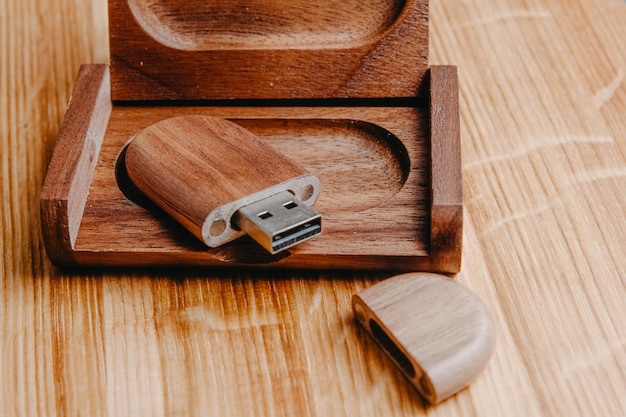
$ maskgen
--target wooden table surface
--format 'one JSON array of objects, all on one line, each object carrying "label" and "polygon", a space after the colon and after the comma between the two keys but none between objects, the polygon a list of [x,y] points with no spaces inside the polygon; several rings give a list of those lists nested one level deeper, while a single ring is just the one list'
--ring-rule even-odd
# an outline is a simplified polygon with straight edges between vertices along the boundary
[{"label": "wooden table surface", "polygon": [[51,266],[43,250],[37,199],[79,64],[108,61],[106,2],[70,0],[1,0],[0,5],[0,205],[0,414],[7,416],[309,415],[324,416],[414,415],[547,416],[626,416],[626,3],[622,0],[432,0],[431,5],[431,62],[459,65],[465,210],[464,262],[456,279],[474,290],[493,312],[498,328],[498,346],[487,369],[466,391],[435,407],[428,407],[352,320],[350,295],[391,274],[286,271],[92,270],[60,271]]}]

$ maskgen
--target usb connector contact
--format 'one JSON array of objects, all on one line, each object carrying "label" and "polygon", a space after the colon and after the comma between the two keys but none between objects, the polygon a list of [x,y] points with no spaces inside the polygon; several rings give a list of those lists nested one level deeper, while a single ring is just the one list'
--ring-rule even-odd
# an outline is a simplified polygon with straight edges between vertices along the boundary
[{"label": "usb connector contact", "polygon": [[300,242],[311,238],[321,233],[321,216],[310,207],[306,205],[288,191],[284,191],[241,208],[233,217],[233,222],[272,254],[293,246]]},{"label": "usb connector contact", "polygon": [[215,248],[246,234],[248,234],[272,255],[322,233],[321,216],[311,207],[316,201],[320,191],[319,179],[244,128],[232,122],[214,117],[194,115],[170,118],[149,126],[132,139],[126,149],[125,164],[130,180],[149,198],[210,247]]}]

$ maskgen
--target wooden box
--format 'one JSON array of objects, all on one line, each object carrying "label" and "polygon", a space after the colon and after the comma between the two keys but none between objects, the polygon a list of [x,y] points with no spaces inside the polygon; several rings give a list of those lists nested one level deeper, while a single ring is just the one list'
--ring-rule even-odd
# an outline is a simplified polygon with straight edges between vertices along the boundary
[{"label": "wooden box", "polygon": [[[43,235],[49,257],[56,265],[185,265],[208,266],[229,265],[420,270],[458,273],[461,260],[462,202],[457,73],[455,66],[428,66],[428,4],[427,0],[325,1],[314,3],[301,1],[109,0],[111,64],[81,67],[43,186],[41,201]],[[137,192],[124,174],[124,145],[140,130],[169,116],[200,114],[224,117],[244,126],[321,178],[322,190],[316,208],[323,216],[323,234],[281,255],[271,256],[247,237],[210,250]]]}]

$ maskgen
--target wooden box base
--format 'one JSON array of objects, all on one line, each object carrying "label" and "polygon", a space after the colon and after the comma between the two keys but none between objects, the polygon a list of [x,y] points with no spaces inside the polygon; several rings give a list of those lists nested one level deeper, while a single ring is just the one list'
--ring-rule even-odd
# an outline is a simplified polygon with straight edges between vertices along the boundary
[{"label": "wooden box base", "polygon": [[[457,273],[461,260],[462,205],[457,76],[455,66],[430,67],[428,81],[430,99],[404,99],[394,102],[332,102],[332,107],[298,101],[279,107],[253,104],[219,105],[115,105],[111,102],[109,73],[107,65],[86,65],[81,68],[42,190],[41,205],[43,234],[49,258],[57,265],[107,265],[120,266],[165,265],[225,266],[258,265],[306,268],[350,268],[420,270]],[[189,113],[224,117],[242,125],[321,178],[322,190],[316,208],[324,217],[324,233],[282,255],[271,256],[246,237],[218,248],[209,249],[149,202],[129,182],[122,167],[125,145],[132,136],[149,125],[166,118]]]}]

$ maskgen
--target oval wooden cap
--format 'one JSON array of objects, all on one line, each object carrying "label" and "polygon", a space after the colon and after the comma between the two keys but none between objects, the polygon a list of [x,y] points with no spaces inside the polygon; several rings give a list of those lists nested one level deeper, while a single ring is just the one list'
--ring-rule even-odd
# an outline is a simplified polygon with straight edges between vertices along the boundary
[{"label": "oval wooden cap", "polygon": [[453,395],[468,385],[485,367],[493,352],[495,345],[495,327],[492,317],[483,302],[465,286],[447,277],[429,273],[408,273],[385,280],[353,296],[352,303],[356,319],[378,343],[395,364],[431,405],[437,403]]}]

